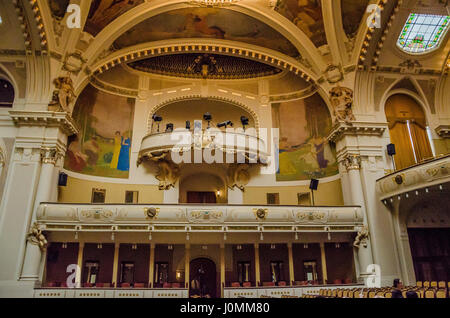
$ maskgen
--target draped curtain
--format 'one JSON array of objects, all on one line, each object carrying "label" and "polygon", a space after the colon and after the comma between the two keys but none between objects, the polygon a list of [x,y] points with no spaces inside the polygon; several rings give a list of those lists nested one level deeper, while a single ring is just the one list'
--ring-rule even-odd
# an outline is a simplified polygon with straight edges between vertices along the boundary
[{"label": "draped curtain", "polygon": [[394,157],[397,169],[402,169],[413,165],[417,162],[420,162],[425,159],[433,157],[431,148],[426,130],[426,122],[425,115],[422,109],[414,99],[407,95],[399,94],[390,97],[386,103],[385,110],[388,123],[391,141],[396,146],[396,154]]}]

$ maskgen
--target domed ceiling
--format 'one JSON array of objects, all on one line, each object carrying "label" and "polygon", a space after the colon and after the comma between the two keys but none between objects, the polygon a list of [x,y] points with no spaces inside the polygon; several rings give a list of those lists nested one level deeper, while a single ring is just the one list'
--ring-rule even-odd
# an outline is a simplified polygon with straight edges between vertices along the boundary
[{"label": "domed ceiling", "polygon": [[194,78],[223,79],[235,79],[250,78],[274,75],[280,73],[281,70],[272,66],[246,59],[224,55],[212,54],[193,54],[177,54],[154,57],[134,62],[128,64],[131,68],[148,73],[158,74],[181,77]]}]

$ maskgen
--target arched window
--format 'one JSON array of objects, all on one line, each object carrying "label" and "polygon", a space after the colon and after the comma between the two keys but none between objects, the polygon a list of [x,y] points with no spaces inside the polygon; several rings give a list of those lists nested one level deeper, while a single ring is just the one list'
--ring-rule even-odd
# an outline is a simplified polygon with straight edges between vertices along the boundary
[{"label": "arched window", "polygon": [[442,41],[449,27],[450,16],[434,15],[411,13],[403,28],[403,29],[398,38],[397,45],[403,51],[410,54],[420,54],[428,52],[438,48]]},{"label": "arched window", "polygon": [[425,115],[420,105],[410,96],[403,94],[397,94],[390,97],[387,101],[385,107],[385,111],[388,123],[391,141],[396,147],[396,155],[394,156],[397,169],[405,168],[421,161],[425,159],[433,157],[427,130]]},{"label": "arched window", "polygon": [[14,100],[14,89],[11,83],[3,79],[0,79],[0,107],[12,107]]}]

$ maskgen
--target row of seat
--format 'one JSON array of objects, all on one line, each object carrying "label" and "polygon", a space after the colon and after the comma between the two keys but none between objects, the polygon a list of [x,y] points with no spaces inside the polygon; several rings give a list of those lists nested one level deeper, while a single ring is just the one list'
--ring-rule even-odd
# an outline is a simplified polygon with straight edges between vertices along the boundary
[{"label": "row of seat", "polygon": [[[375,298],[379,297],[388,298],[392,298],[393,287],[385,287],[383,288],[357,288],[349,289],[341,288],[330,290],[332,289],[320,289],[318,295],[311,294],[307,295],[304,295],[304,297],[309,298],[321,297],[340,298]],[[407,298],[407,292],[414,292],[417,294],[417,298],[450,298],[450,292],[448,288],[431,287],[427,288],[415,286],[408,286],[401,289],[402,297]],[[410,293],[408,296],[410,297],[414,295]]]},{"label": "row of seat", "polygon": [[416,284],[417,287],[430,287],[445,288],[449,288],[450,290],[450,280],[449,282],[443,281],[417,281]]}]

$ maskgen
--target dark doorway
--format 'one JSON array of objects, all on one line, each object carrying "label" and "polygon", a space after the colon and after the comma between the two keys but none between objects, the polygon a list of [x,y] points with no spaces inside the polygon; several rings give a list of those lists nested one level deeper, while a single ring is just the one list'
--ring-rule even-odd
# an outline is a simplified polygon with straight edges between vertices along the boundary
[{"label": "dark doorway", "polygon": [[212,203],[212,204],[216,203],[216,194],[213,192],[200,192],[188,191],[187,194],[187,203]]},{"label": "dark doorway", "polygon": [[214,262],[206,258],[198,258],[190,261],[190,295],[191,297],[195,296],[215,298],[217,290],[216,275],[216,266]]},{"label": "dark doorway", "polygon": [[421,281],[450,281],[450,228],[409,228],[408,231],[409,239],[414,266],[416,280]]}]

